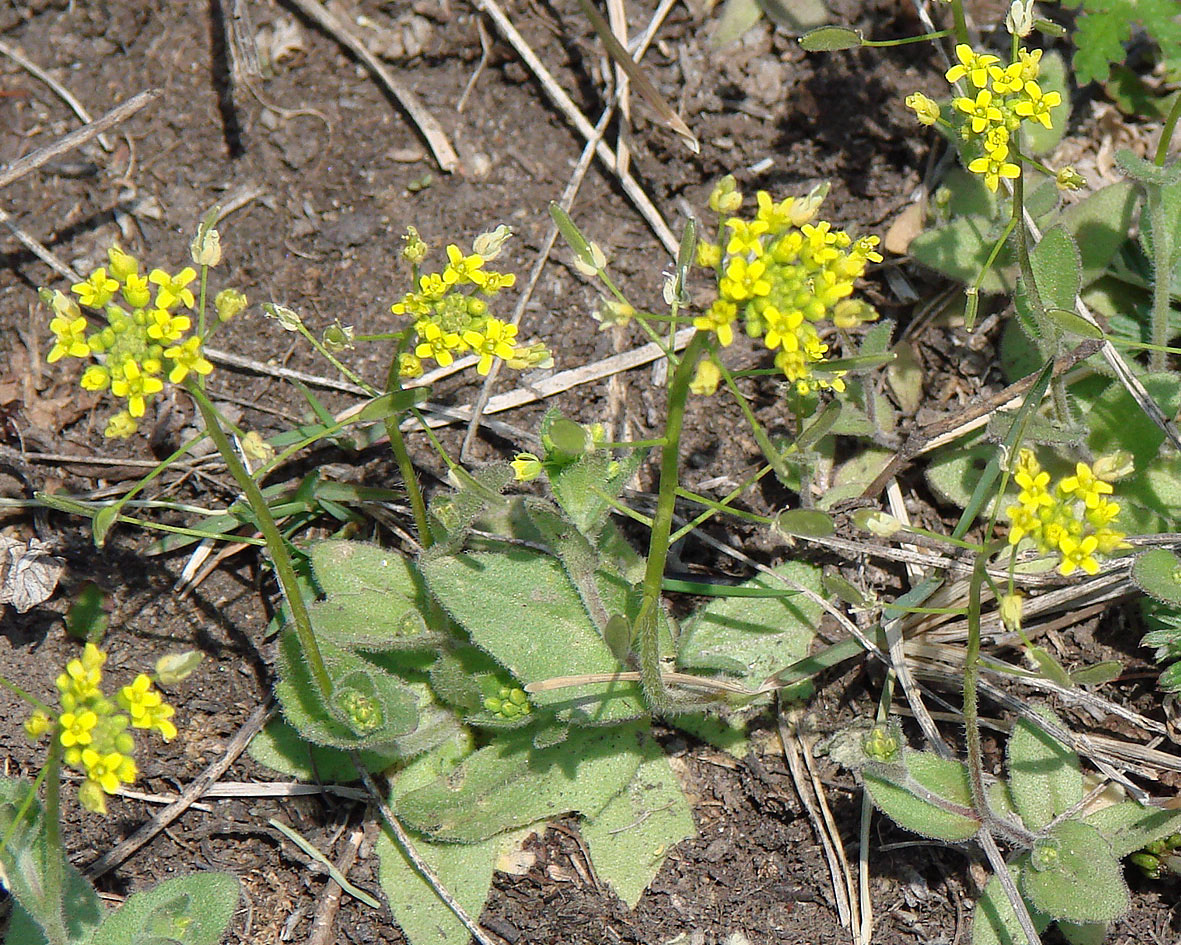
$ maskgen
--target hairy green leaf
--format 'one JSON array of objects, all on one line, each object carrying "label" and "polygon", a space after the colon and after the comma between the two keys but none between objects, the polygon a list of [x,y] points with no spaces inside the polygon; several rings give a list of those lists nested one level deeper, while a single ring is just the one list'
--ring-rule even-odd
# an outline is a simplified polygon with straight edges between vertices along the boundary
[{"label": "hairy green leaf", "polygon": [[1066,820],[1054,827],[1046,838],[1038,842],[1022,869],[1020,888],[1033,906],[1051,917],[1077,923],[1107,922],[1122,916],[1130,906],[1129,894],[1120,866],[1108,842],[1094,826],[1078,820]]},{"label": "hairy green leaf", "polygon": [[971,793],[967,770],[963,764],[931,753],[906,749],[903,753],[903,765],[870,763],[864,770],[865,787],[880,810],[901,826],[923,836],[952,842],[970,839],[979,831],[980,822],[972,809]]},{"label": "hairy green leaf", "polygon": [[[1040,830],[1083,798],[1083,781],[1078,757],[1073,751],[1045,732],[1035,723],[1023,717],[1016,722],[1007,746],[1010,794],[1026,826],[1033,831]],[[1036,713],[1060,728],[1064,725],[1049,708],[1037,707]]]}]

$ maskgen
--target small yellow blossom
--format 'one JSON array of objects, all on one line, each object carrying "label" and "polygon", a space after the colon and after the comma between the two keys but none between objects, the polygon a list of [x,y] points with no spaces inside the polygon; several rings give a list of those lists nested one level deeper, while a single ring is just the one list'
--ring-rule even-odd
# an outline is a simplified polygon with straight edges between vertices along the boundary
[{"label": "small yellow blossom", "polygon": [[65,355],[82,358],[90,355],[90,347],[86,339],[87,319],[80,315],[72,319],[59,316],[51,320],[50,327],[55,336],[55,343],[48,354],[47,361],[52,364]]},{"label": "small yellow blossom", "polygon": [[953,103],[956,109],[968,116],[972,133],[981,134],[994,125],[1001,123],[1004,119],[1003,113],[993,102],[993,93],[987,89],[981,89],[974,99],[963,97],[956,98]]},{"label": "small yellow blossom", "polygon": [[112,393],[127,400],[127,409],[131,417],[138,419],[144,415],[148,398],[163,389],[163,382],[158,378],[144,372],[134,360],[129,358],[122,365],[121,376],[112,378],[111,385]]},{"label": "small yellow blossom", "polygon": [[204,356],[201,350],[201,339],[196,336],[192,336],[181,344],[166,348],[163,355],[174,362],[168,376],[170,383],[179,384],[187,377],[190,372],[203,376],[207,375],[213,371],[213,365]]},{"label": "small yellow blossom", "polygon": [[77,294],[81,303],[89,308],[101,309],[113,298],[114,294],[119,288],[118,281],[109,277],[105,268],[101,267],[94,271],[88,279],[72,286],[71,290]]},{"label": "small yellow blossom", "polygon": [[968,167],[969,171],[983,176],[985,185],[989,190],[995,192],[998,188],[1000,178],[1014,179],[1020,176],[1020,167],[1007,160],[1008,154],[1008,148],[1001,146],[990,153],[973,160]]},{"label": "small yellow blossom", "polygon": [[457,245],[451,244],[446,247],[446,252],[449,262],[442,275],[443,282],[448,285],[472,283],[479,286],[484,284],[487,280],[487,274],[480,270],[486,260],[478,254],[469,255],[465,257]]},{"label": "small yellow blossom", "polygon": [[120,411],[110,417],[104,432],[104,436],[109,439],[126,439],[133,435],[138,429],[138,424],[128,411]]},{"label": "small yellow blossom", "polygon": [[696,329],[714,332],[723,346],[729,346],[733,340],[733,323],[737,316],[737,306],[732,302],[719,298],[714,301],[704,315],[694,318],[693,325]]},{"label": "small yellow blossom", "polygon": [[949,69],[945,76],[948,82],[953,83],[966,76],[974,87],[983,89],[989,81],[989,67],[994,65],[1000,61],[996,56],[988,54],[976,54],[968,44],[958,44],[955,48],[955,53],[958,60],[958,64]]},{"label": "small yellow blossom", "polygon": [[1014,109],[1017,115],[1039,122],[1048,130],[1052,127],[1051,109],[1061,104],[1061,94],[1055,90],[1043,94],[1037,83],[1033,81],[1027,81],[1024,85],[1024,97],[1015,104]]},{"label": "small yellow blossom", "polygon": [[1056,174],[1055,181],[1057,188],[1064,191],[1076,191],[1087,185],[1086,179],[1072,166],[1067,165],[1058,170]]},{"label": "small yellow blossom", "polygon": [[704,268],[714,269],[721,263],[722,257],[722,249],[720,244],[711,242],[702,240],[697,243],[696,250],[696,264]]},{"label": "small yellow blossom", "polygon": [[170,309],[179,304],[191,309],[195,303],[194,293],[187,287],[198,275],[192,267],[186,267],[173,277],[161,269],[153,269],[148,277],[148,281],[157,286],[156,306],[160,308]]},{"label": "small yellow blossom", "polygon": [[699,396],[712,396],[717,390],[722,377],[720,369],[713,359],[707,357],[698,362],[694,377],[690,383],[689,388],[690,392]]},{"label": "small yellow blossom", "polygon": [[157,308],[148,313],[149,322],[147,329],[147,335],[154,340],[170,344],[180,339],[191,326],[191,321],[187,315],[174,315],[166,308]]},{"label": "small yellow blossom", "polygon": [[495,318],[488,318],[485,324],[479,329],[469,329],[462,334],[463,341],[480,357],[477,366],[477,373],[484,377],[490,372],[494,357],[507,360],[513,357],[517,326],[507,323]]},{"label": "small yellow blossom", "polygon": [[427,321],[416,326],[420,340],[413,353],[418,359],[433,358],[441,367],[448,367],[454,359],[453,351],[462,350],[465,345],[458,333],[446,332],[435,322]]}]

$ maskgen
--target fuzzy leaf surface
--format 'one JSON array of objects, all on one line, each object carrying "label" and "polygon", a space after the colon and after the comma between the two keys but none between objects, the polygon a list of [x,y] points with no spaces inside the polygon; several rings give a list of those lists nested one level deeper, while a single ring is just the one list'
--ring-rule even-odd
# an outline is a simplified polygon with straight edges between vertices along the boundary
[{"label": "fuzzy leaf surface", "polygon": [[[498,553],[466,553],[428,558],[422,566],[432,594],[478,645],[524,683],[577,674],[617,672],[621,667],[589,616],[582,599],[559,562],[544,554],[514,547]],[[576,723],[598,724],[646,715],[636,683],[597,683],[530,694],[532,702]],[[627,613],[628,584],[601,571],[595,576],[600,598],[609,613]]]},{"label": "fuzzy leaf surface", "polygon": [[[1025,945],[1026,939],[1016,913],[997,876],[993,875],[988,881],[982,894],[974,908],[972,922],[972,945]],[[1051,920],[1031,908],[1031,916],[1036,930],[1040,934],[1049,927]],[[1009,866],[1010,873],[1015,881],[1019,879],[1020,865],[1028,858],[1024,856]]]},{"label": "fuzzy leaf surface", "polygon": [[1020,889],[1036,908],[1051,917],[1077,923],[1107,922],[1122,916],[1130,907],[1130,898],[1120,865],[1107,841],[1095,827],[1082,821],[1066,820],[1051,830],[1048,839],[1040,842],[1053,851],[1052,860],[1035,849],[1022,870]]},{"label": "fuzzy leaf surface", "polygon": [[901,826],[923,836],[953,842],[971,839],[980,829],[980,821],[973,815],[946,809],[938,804],[939,800],[965,811],[971,811],[971,793],[967,769],[962,763],[940,757],[933,753],[905,749],[902,765],[869,764],[864,770],[865,787],[880,810]]},{"label": "fuzzy leaf surface", "polygon": [[167,880],[149,890],[131,896],[96,929],[87,940],[87,945],[156,945],[162,941],[172,945],[217,945],[222,939],[236,909],[239,895],[239,882],[231,873],[203,872]]},{"label": "fuzzy leaf surface", "polygon": [[640,738],[646,723],[633,723],[619,726],[571,729],[563,742],[545,749],[533,748],[531,732],[503,733],[495,742],[466,758],[453,772],[402,796],[397,807],[406,824],[436,839],[472,843],[505,831],[573,811],[594,817],[631,781],[642,758]]},{"label": "fuzzy leaf surface", "polygon": [[[686,669],[718,670],[737,675],[746,683],[756,685],[772,673],[807,655],[821,611],[820,605],[800,594],[790,597],[719,597],[712,600],[687,621],[678,641],[678,665]],[[821,594],[821,570],[805,563],[788,562],[775,568],[775,573]],[[739,586],[743,588],[766,588],[781,590],[791,586],[761,574]]]},{"label": "fuzzy leaf surface", "polygon": [[1085,822],[1097,828],[1107,840],[1115,857],[1122,858],[1142,848],[1153,841],[1161,839],[1181,830],[1181,811],[1142,806],[1131,799],[1101,809],[1085,816]]},{"label": "fuzzy leaf surface", "polygon": [[[1007,746],[1010,795],[1025,825],[1035,832],[1044,828],[1056,817],[1083,798],[1083,780],[1078,757],[1073,751],[1026,718],[1021,718],[1016,723]],[[1060,728],[1063,722],[1048,708],[1039,707],[1037,713]]]},{"label": "fuzzy leaf surface", "polygon": [[1162,602],[1181,606],[1181,560],[1172,552],[1164,548],[1154,548],[1144,552],[1137,557],[1133,565],[1131,574],[1134,582],[1141,591]]},{"label": "fuzzy leaf surface", "polygon": [[580,828],[598,875],[609,883],[619,897],[631,908],[635,907],[642,893],[652,881],[673,845],[696,834],[688,802],[662,748],[652,738],[645,738],[641,745],[641,761],[630,783],[595,816],[587,819]]}]

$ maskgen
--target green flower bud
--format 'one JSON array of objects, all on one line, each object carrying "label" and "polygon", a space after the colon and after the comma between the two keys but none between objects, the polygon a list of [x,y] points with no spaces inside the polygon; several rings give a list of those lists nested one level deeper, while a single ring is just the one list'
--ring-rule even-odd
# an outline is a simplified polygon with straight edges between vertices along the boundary
[{"label": "green flower bud", "polygon": [[247,297],[241,292],[232,288],[221,290],[215,297],[214,304],[219,321],[224,322],[229,320],[242,312],[248,306]]}]

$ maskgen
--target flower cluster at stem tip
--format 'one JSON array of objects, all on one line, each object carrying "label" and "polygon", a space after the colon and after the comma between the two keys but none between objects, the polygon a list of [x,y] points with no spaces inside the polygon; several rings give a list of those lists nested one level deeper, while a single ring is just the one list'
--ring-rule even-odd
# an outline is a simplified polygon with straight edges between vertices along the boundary
[{"label": "flower cluster at stem tip", "polygon": [[25,721],[26,734],[35,740],[50,731],[61,745],[65,764],[83,774],[85,779],[79,789],[79,801],[87,810],[106,814],[105,795],[115,793],[122,784],[134,783],[139,773],[134,759],[135,739],[129,728],[156,731],[167,741],[176,736],[177,730],[171,719],[175,711],[163,698],[148,675],[140,673],[130,685],[122,687],[112,702],[102,691],[102,668],[108,655],[92,643],[87,643],[81,657],[70,661],[55,681],[61,710],[56,719],[38,710]]},{"label": "flower cluster at stem tip", "polygon": [[[841,372],[816,374],[816,368],[825,363],[829,345],[823,341],[819,327],[827,320],[843,331],[877,318],[877,312],[866,302],[850,298],[856,281],[864,274],[869,262],[881,262],[876,235],[857,238],[816,218],[828,188],[821,185],[804,198],[788,197],[776,203],[766,191],[756,192],[757,209],[751,219],[736,215],[744,199],[728,175],[711,194],[710,208],[718,212],[722,230],[718,243],[698,243],[697,264],[716,270],[718,297],[693,323],[696,328],[713,332],[723,347],[733,343],[735,321],[741,317],[745,332],[774,352],[775,364],[802,395],[821,389],[845,390]],[[705,393],[717,386],[717,378],[708,372],[693,389]]]},{"label": "flower cluster at stem tip", "polygon": [[[407,293],[390,307],[393,314],[414,319],[411,349],[400,354],[400,374],[404,379],[422,375],[424,360],[434,360],[441,368],[452,364],[455,358],[470,353],[478,358],[477,371],[482,376],[488,375],[496,359],[517,370],[553,366],[550,352],[543,343],[518,344],[517,326],[496,317],[489,312],[489,300],[516,283],[515,274],[498,272],[484,267],[499,254],[511,230],[503,225],[476,238],[471,254],[466,254],[454,243],[446,247],[447,263],[443,271],[417,275],[418,290]],[[415,272],[427,253],[427,246],[411,226],[404,238],[403,257],[413,265]]]},{"label": "flower cluster at stem tip", "polygon": [[[115,245],[108,249],[109,266],[100,267],[71,288],[72,296],[57,290],[40,289],[41,298],[53,313],[49,326],[55,338],[47,359],[52,364],[66,356],[91,362],[82,375],[81,386],[88,391],[107,391],[124,402],[124,408],[110,418],[104,432],[107,438],[126,438],[135,433],[152,397],[164,390],[165,383],[180,384],[191,374],[203,376],[212,372],[212,365],[203,355],[204,338],[190,332],[193,321],[185,311],[193,308],[196,302],[192,286],[198,271],[188,266],[173,275],[158,267],[141,276],[139,260]],[[228,288],[219,293],[214,302],[219,321],[227,320],[245,309],[246,299],[240,292]],[[101,316],[106,325],[96,328],[83,309]]]},{"label": "flower cluster at stem tip", "polygon": [[[975,51],[967,43],[955,46],[956,62],[945,74],[946,79],[965,93],[954,96],[951,104],[957,118],[958,133],[976,155],[968,162],[968,170],[981,176],[987,188],[995,193],[1001,179],[1013,179],[1020,175],[1019,129],[1024,122],[1037,123],[1049,130],[1053,123],[1051,110],[1062,103],[1061,93],[1053,90],[1044,92],[1038,84],[1042,51],[1018,46],[1013,60],[1006,65],[995,55]],[[914,111],[919,122],[926,125],[940,124],[952,129],[952,124],[943,118],[938,103],[917,91],[906,98],[905,103]],[[1074,177],[1059,181],[1064,187],[1073,185]]]},{"label": "flower cluster at stem tip", "polygon": [[1005,513],[1010,522],[1009,545],[1016,545],[1027,536],[1041,552],[1059,555],[1058,571],[1065,577],[1080,569],[1091,576],[1100,569],[1095,554],[1107,555],[1130,546],[1124,539],[1125,534],[1110,527],[1119,513],[1120,505],[1108,498],[1114,492],[1109,480],[1124,470],[1116,470],[1114,464],[1100,459],[1092,466],[1082,462],[1076,463],[1074,474],[1062,478],[1052,485],[1050,473],[1042,469],[1031,449],[1021,449],[1013,478],[1019,489],[1018,501],[1006,508]]}]

